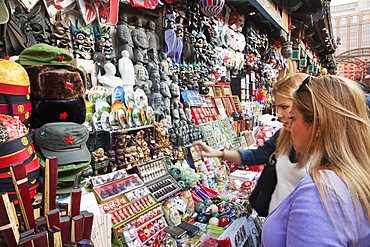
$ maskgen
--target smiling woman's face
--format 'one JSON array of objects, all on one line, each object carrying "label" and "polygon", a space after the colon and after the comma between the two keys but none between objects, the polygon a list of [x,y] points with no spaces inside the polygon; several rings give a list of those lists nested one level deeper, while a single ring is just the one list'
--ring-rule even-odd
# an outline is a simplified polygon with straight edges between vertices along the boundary
[{"label": "smiling woman's face", "polygon": [[274,103],[277,111],[277,116],[281,123],[283,123],[283,127],[287,127],[290,121],[289,116],[290,118],[290,114],[291,108],[293,103],[292,100],[286,97],[279,95],[277,95],[274,97],[275,101]]},{"label": "smiling woman's face", "polygon": [[290,114],[290,123],[287,128],[291,133],[291,141],[295,150],[298,152],[303,153],[306,151],[307,145],[311,139],[313,127],[312,124],[308,123],[304,121],[304,118],[302,113],[298,111],[297,107],[293,104]]}]

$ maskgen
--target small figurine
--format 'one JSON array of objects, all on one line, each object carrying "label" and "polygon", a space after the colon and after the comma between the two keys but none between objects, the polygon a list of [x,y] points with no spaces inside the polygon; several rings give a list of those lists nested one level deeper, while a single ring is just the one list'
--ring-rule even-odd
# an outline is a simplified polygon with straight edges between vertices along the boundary
[{"label": "small figurine", "polygon": [[135,71],[134,66],[130,58],[129,57],[129,52],[126,50],[122,50],[121,53],[122,57],[118,60],[118,69],[120,73],[122,81],[123,81],[123,87],[125,91],[129,90],[133,91],[135,89],[133,89],[135,82]]},{"label": "small figurine", "polygon": [[120,49],[120,51],[125,50],[127,50],[129,55],[127,56],[132,60],[134,60],[133,50],[134,46],[131,34],[131,30],[128,26],[128,18],[126,14],[125,13],[121,13],[119,17],[119,22],[117,26],[117,36],[120,42],[119,42],[121,46]]},{"label": "small figurine", "polygon": [[159,38],[155,31],[156,31],[155,22],[150,20],[148,21],[148,25],[147,36],[149,45],[149,49],[154,49],[158,50],[160,49],[160,45]]},{"label": "small figurine", "polygon": [[104,65],[104,69],[106,73],[98,79],[100,84],[104,87],[108,89],[108,91],[112,94],[114,90],[117,86],[123,86],[123,82],[121,78],[116,76],[115,77],[116,72],[116,68],[114,64],[109,62],[108,62]]},{"label": "small figurine", "polygon": [[142,26],[142,22],[141,18],[137,18],[135,23],[136,25],[135,29],[131,30],[131,35],[134,46],[134,56],[135,62],[141,61],[140,62],[146,63],[148,62],[148,58],[147,51],[149,47],[148,39],[146,33],[143,28]]},{"label": "small figurine", "polygon": [[162,205],[165,217],[168,223],[177,226],[175,225],[179,225],[181,222],[181,216],[178,211],[174,203],[169,201],[162,204]]}]

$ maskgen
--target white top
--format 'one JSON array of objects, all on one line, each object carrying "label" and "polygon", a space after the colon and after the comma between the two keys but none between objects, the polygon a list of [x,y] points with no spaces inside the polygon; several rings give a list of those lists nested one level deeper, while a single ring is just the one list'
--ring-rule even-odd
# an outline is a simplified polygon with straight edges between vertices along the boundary
[{"label": "white top", "polygon": [[274,192],[273,192],[269,206],[269,213],[274,209],[293,191],[297,185],[302,179],[308,175],[308,166],[304,167],[300,169],[295,168],[296,164],[291,162],[288,155],[279,155],[277,159],[276,164],[277,183]]}]

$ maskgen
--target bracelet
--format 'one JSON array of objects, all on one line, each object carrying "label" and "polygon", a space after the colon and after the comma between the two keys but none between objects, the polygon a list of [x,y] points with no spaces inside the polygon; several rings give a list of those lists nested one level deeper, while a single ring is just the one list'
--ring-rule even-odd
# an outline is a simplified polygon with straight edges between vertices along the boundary
[{"label": "bracelet", "polygon": [[221,149],[220,151],[222,152],[222,156],[218,158],[224,159],[225,155],[225,149]]}]

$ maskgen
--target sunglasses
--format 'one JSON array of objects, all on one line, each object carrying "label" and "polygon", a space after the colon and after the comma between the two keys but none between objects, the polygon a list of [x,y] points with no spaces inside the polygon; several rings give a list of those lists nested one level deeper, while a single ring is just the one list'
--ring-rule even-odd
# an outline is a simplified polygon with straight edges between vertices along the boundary
[{"label": "sunglasses", "polygon": [[298,89],[299,91],[303,89],[305,87],[306,87],[311,91],[308,85],[309,81],[310,82],[312,78],[312,76],[308,76],[301,84]]}]

